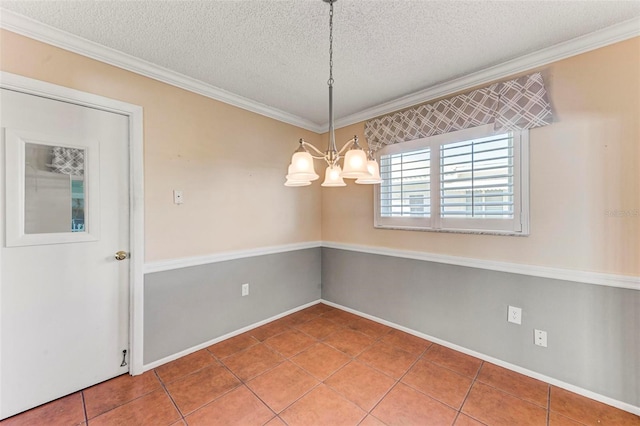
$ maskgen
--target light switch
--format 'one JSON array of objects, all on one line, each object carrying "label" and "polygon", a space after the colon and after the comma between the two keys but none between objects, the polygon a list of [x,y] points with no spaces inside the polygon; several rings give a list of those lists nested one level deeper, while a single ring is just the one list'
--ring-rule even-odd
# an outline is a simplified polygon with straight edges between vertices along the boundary
[{"label": "light switch", "polygon": [[178,205],[183,203],[184,202],[183,197],[183,192],[180,190],[175,190],[173,191],[174,199],[174,204],[176,204]]}]

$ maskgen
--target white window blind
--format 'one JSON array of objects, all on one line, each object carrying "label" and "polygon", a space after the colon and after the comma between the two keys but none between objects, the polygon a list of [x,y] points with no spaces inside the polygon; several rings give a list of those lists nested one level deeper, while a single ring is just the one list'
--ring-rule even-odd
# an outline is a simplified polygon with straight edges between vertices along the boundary
[{"label": "white window blind", "polygon": [[425,148],[396,154],[382,155],[380,159],[380,173],[383,180],[380,186],[380,213],[382,217],[430,217],[430,201],[431,181],[430,176],[431,160],[429,148]]},{"label": "white window blind", "polygon": [[387,146],[379,152],[380,169],[383,181],[376,190],[375,207],[375,226],[386,228],[462,231],[528,235],[528,131],[494,133],[492,125],[488,125]]},{"label": "white window blind", "polygon": [[[380,176],[382,180],[379,189],[379,201],[377,205],[378,215],[385,224],[403,226],[428,226],[431,213],[431,147],[426,147],[396,153],[391,149],[389,153],[380,156]],[[402,218],[402,221],[396,223],[396,218]]]},{"label": "white window blind", "polygon": [[440,147],[440,183],[441,217],[490,218],[499,218],[512,219],[514,215],[514,163],[513,135],[506,133],[468,141],[445,144]]}]

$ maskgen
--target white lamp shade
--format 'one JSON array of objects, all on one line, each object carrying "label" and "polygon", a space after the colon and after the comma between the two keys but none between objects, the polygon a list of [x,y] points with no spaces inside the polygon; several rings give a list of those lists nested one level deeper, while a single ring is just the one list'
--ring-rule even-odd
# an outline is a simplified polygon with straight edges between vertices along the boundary
[{"label": "white lamp shade", "polygon": [[379,166],[376,160],[369,160],[367,163],[367,167],[372,176],[368,177],[358,178],[355,182],[358,184],[377,184],[382,183],[382,179],[381,179],[379,170]]},{"label": "white lamp shade", "polygon": [[312,185],[310,181],[300,181],[290,180],[288,179],[285,183],[284,185],[288,187],[299,187]]},{"label": "white lamp shade", "polygon": [[305,181],[309,182],[315,180],[316,180],[320,177],[316,174],[312,174],[302,173],[292,174],[290,173],[285,176],[287,180],[296,181]]},{"label": "white lamp shade", "polygon": [[306,186],[312,184],[309,178],[303,174],[299,174],[296,176],[292,176],[291,173],[292,166],[291,163],[288,167],[288,174],[286,175],[286,179],[285,186]]},{"label": "white lamp shade", "polygon": [[346,184],[341,176],[341,169],[339,165],[332,166],[327,166],[325,173],[325,179],[321,186],[326,187],[337,187],[346,186]]},{"label": "white lamp shade", "polygon": [[346,154],[344,160],[344,169],[340,177],[356,179],[363,177],[371,177],[371,173],[367,170],[367,155],[362,149],[350,149]]},{"label": "white lamp shade", "polygon": [[312,181],[317,179],[320,177],[315,173],[312,156],[307,152],[294,152],[291,163],[289,166],[287,178],[288,180],[303,181]]},{"label": "white lamp shade", "polygon": [[291,172],[294,173],[305,172],[310,173],[314,172],[313,162],[313,158],[311,157],[310,153],[306,152],[295,152],[292,157],[291,165],[292,167]]}]

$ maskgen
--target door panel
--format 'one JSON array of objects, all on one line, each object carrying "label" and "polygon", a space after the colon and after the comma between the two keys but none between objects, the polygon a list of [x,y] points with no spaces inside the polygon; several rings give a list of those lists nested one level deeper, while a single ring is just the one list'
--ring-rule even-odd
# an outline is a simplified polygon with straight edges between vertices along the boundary
[{"label": "door panel", "polygon": [[4,89],[0,89],[0,127],[3,135],[0,149],[1,185],[4,189],[3,242],[0,254],[0,418],[4,418],[126,372],[129,366],[121,366],[123,350],[128,349],[129,311],[129,260],[117,261],[113,255],[119,250],[129,251],[129,201],[128,118],[121,115]]}]

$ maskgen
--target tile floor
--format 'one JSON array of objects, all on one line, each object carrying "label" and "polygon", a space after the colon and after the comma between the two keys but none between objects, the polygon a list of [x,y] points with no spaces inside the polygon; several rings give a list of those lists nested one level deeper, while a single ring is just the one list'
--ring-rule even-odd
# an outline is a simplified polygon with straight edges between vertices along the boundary
[{"label": "tile floor", "polygon": [[121,376],[0,422],[3,426],[16,425],[269,425],[331,425],[459,425],[640,425],[639,417],[402,332],[329,306],[318,304],[179,359],[136,377]]}]

